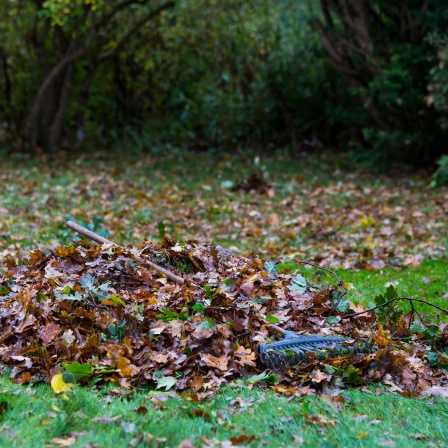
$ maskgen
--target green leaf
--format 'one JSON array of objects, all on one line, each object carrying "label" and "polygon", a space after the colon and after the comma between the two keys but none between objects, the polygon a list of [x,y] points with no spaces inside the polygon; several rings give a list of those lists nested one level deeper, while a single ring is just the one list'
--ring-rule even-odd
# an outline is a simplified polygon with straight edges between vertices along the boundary
[{"label": "green leaf", "polygon": [[363,384],[365,383],[365,379],[359,375],[360,371],[360,370],[355,367],[351,365],[347,366],[343,367],[345,368],[338,369],[338,373],[341,377],[344,382],[348,384]]},{"label": "green leaf", "polygon": [[156,318],[161,319],[168,322],[173,320],[179,318],[179,313],[171,311],[166,307],[162,307],[161,309],[163,313],[164,314],[158,314],[157,313]]},{"label": "green leaf", "polygon": [[290,291],[297,291],[301,293],[307,292],[306,291],[307,287],[307,280],[301,274],[297,274],[292,280],[291,284],[289,287]]},{"label": "green leaf", "polygon": [[206,307],[199,303],[197,303],[191,307],[195,311],[201,312],[205,310],[206,308]]},{"label": "green leaf", "polygon": [[262,381],[274,383],[278,382],[278,377],[274,374],[270,373],[272,374],[267,373],[270,371],[266,370],[260,374],[251,376],[248,380],[248,383],[254,384]]},{"label": "green leaf", "polygon": [[210,299],[212,299],[216,298],[219,293],[219,289],[216,289],[214,292],[212,288],[209,284],[207,284],[204,286],[204,290],[207,295]]},{"label": "green leaf", "polygon": [[273,324],[279,323],[281,321],[278,318],[272,315],[267,315],[266,317],[266,321]]},{"label": "green leaf", "polygon": [[374,304],[375,306],[382,305],[386,300],[384,296],[385,295],[380,294],[378,295],[376,295],[373,300],[374,300]]},{"label": "green leaf", "polygon": [[251,302],[255,304],[259,304],[269,302],[267,301],[273,300],[269,297],[258,297],[254,299]]},{"label": "green leaf", "polygon": [[275,277],[278,275],[278,271],[277,267],[278,261],[266,261],[264,265],[264,267],[269,276]]},{"label": "green leaf", "polygon": [[70,285],[66,285],[61,291],[62,294],[66,294],[67,295],[72,294],[70,293],[74,290],[73,289]]},{"label": "green leaf", "polygon": [[105,283],[100,285],[91,292],[98,298],[98,299],[102,301],[109,297],[109,293],[110,281],[106,281]]},{"label": "green leaf", "polygon": [[214,330],[216,329],[216,325],[213,319],[209,318],[208,319],[204,321],[196,327],[195,332],[199,332],[201,329],[210,330]]},{"label": "green leaf", "polygon": [[2,286],[0,289],[0,295],[5,295],[9,293],[9,291],[7,287],[6,286]]},{"label": "green leaf", "polygon": [[342,312],[347,312],[349,309],[350,304],[349,301],[345,300],[340,300],[336,308],[337,311]]},{"label": "green leaf", "polygon": [[439,361],[439,355],[435,352],[431,352],[433,351],[429,352],[428,352],[427,356],[428,362],[432,365],[436,365]]},{"label": "green leaf", "polygon": [[329,365],[324,365],[324,371],[328,374],[333,374],[335,373],[337,369],[333,366]]},{"label": "green leaf", "polygon": [[389,285],[386,291],[385,296],[386,301],[391,300],[398,297],[398,292],[396,288],[392,285]]},{"label": "green leaf", "polygon": [[93,370],[91,365],[87,363],[88,364],[81,364],[75,360],[73,363],[63,363],[63,365],[66,370],[62,375],[62,378],[65,383],[76,383],[83,378],[88,377],[92,374]]},{"label": "green leaf", "polygon": [[329,316],[326,318],[326,322],[330,323],[331,324],[338,324],[339,322],[338,318],[335,316]]},{"label": "green leaf", "polygon": [[167,377],[160,378],[157,383],[157,385],[156,389],[166,388],[165,389],[166,391],[170,389],[175,385],[177,381],[175,378],[171,376],[167,376]]},{"label": "green leaf", "polygon": [[421,321],[414,321],[410,327],[410,331],[413,333],[419,334],[423,334],[425,330],[425,326],[423,325]]},{"label": "green leaf", "polygon": [[94,277],[89,274],[87,274],[80,279],[80,284],[82,288],[86,291],[91,291],[94,289],[96,280]]},{"label": "green leaf", "polygon": [[427,339],[433,339],[441,334],[441,332],[442,332],[440,328],[435,326],[428,326],[423,333],[424,337]]}]

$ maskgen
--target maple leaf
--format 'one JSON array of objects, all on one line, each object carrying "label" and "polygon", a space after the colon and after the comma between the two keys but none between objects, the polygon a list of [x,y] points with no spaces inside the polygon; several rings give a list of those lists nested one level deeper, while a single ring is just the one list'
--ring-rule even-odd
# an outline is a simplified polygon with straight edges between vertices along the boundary
[{"label": "maple leaf", "polygon": [[202,362],[210,367],[215,368],[221,371],[226,371],[228,367],[228,365],[229,359],[224,355],[220,357],[216,357],[210,354],[202,353],[201,353],[200,357]]},{"label": "maple leaf", "polygon": [[256,358],[256,354],[250,349],[246,349],[242,346],[239,345],[236,350],[234,355],[238,358],[235,362],[240,365],[242,366],[246,366],[255,367],[256,363],[254,362]]},{"label": "maple leaf", "polygon": [[58,324],[54,323],[48,323],[45,327],[41,327],[41,329],[37,332],[39,338],[46,344],[50,343],[56,336],[59,331],[60,327]]},{"label": "maple leaf", "polygon": [[134,365],[132,365],[130,360],[124,357],[119,357],[116,362],[117,368],[120,372],[120,374],[124,377],[131,377],[135,376],[140,372],[140,368],[139,368]]}]

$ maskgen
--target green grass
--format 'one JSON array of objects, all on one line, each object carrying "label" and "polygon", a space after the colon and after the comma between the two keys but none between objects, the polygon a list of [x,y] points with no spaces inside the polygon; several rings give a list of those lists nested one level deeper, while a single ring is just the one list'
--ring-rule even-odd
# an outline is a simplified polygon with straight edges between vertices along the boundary
[{"label": "green grass", "polygon": [[[402,296],[410,295],[447,308],[448,262],[443,254],[447,239],[447,220],[443,210],[445,190],[428,189],[424,181],[409,177],[399,181],[352,172],[344,160],[323,158],[293,159],[286,154],[264,158],[257,169],[263,171],[276,190],[274,198],[260,195],[233,193],[221,185],[229,181],[237,182],[256,169],[253,156],[237,155],[188,154],[179,152],[166,156],[126,157],[114,154],[95,153],[80,157],[51,155],[35,160],[27,158],[4,161],[0,175],[0,256],[19,256],[36,247],[46,250],[56,245],[69,243],[75,236],[63,226],[68,213],[98,232],[108,232],[118,244],[161,238],[164,229],[180,238],[192,238],[223,244],[241,251],[249,249],[271,259],[287,259],[287,253],[300,253],[312,261],[315,255],[345,243],[346,255],[392,245],[408,254],[424,254],[426,260],[417,268],[385,268],[377,271],[338,269],[336,274],[357,287],[347,297],[355,303],[361,301],[366,305],[391,282]],[[12,384],[6,373],[0,377],[0,446],[28,447],[53,446],[53,438],[77,437],[76,446],[124,447],[141,436],[140,445],[176,447],[184,439],[190,438],[196,447],[204,445],[204,439],[228,440],[232,437],[256,436],[249,446],[288,447],[303,443],[311,447],[365,447],[380,446],[415,447],[448,445],[448,401],[406,398],[383,391],[377,395],[373,385],[371,394],[356,390],[341,391],[345,401],[337,411],[324,398],[308,397],[284,398],[258,387],[250,391],[243,380],[221,390],[214,399],[199,403],[180,397],[167,399],[164,410],[156,410],[149,391],[132,391],[131,395],[120,398],[110,394],[112,386],[102,390],[76,387],[74,392],[57,398],[49,385],[23,386]],[[305,419],[305,412],[310,416],[321,414],[334,421],[334,426],[318,424]],[[253,398],[253,404],[241,409],[230,404],[236,397]],[[320,233],[320,219],[342,236],[338,242],[330,232]],[[404,210],[395,211],[395,207],[406,204],[406,211],[423,213],[423,217],[408,216],[400,223]],[[299,232],[294,231],[305,213],[311,217],[310,225]],[[118,417],[113,424],[94,423],[92,419],[103,416]],[[371,227],[363,228],[359,223],[361,217],[376,217]],[[321,186],[331,186],[321,199],[312,193]],[[384,239],[380,230],[391,227],[396,234]],[[388,222],[383,222],[374,214],[383,207]],[[436,318],[435,310],[423,305],[420,310]],[[276,213],[280,221],[279,225],[264,218]],[[149,411],[143,416],[134,411],[142,405]],[[347,223],[345,218],[355,211],[360,212]],[[307,278],[314,271],[301,267]],[[280,266],[294,268],[295,264],[288,262]],[[364,187],[372,188],[372,193],[363,193]],[[386,197],[379,198],[387,185]],[[328,276],[320,270],[321,278]]]},{"label": "green grass", "polygon": [[[234,388],[224,387],[213,400],[197,403],[179,397],[169,398],[163,402],[165,409],[157,411],[151,398],[159,395],[149,391],[139,391],[129,398],[110,395],[111,387],[101,390],[76,387],[74,391],[56,398],[49,387],[43,385],[27,388],[15,385],[4,377],[0,381],[0,401],[4,410],[0,421],[0,447],[39,447],[52,442],[54,438],[76,437],[76,446],[81,447],[88,443],[102,447],[126,447],[131,440],[142,436],[141,446],[145,446],[144,440],[151,441],[147,446],[161,446],[176,447],[182,440],[190,439],[195,447],[204,445],[204,439],[228,440],[242,436],[254,437],[249,446],[284,447],[296,446],[302,439],[307,446],[350,447],[388,446],[383,442],[393,441],[399,447],[446,446],[448,442],[446,427],[448,408],[446,401],[438,399],[432,401],[405,398],[371,387],[372,395],[355,390],[343,391],[341,409],[336,408],[323,397],[298,397],[290,399],[256,388],[250,392],[242,381],[238,381]],[[99,423],[92,420],[103,417],[116,417],[112,423]],[[231,403],[237,398],[252,402],[242,407]],[[146,408],[148,413],[141,415],[135,411],[140,407]],[[158,443],[151,437],[166,439]]]}]

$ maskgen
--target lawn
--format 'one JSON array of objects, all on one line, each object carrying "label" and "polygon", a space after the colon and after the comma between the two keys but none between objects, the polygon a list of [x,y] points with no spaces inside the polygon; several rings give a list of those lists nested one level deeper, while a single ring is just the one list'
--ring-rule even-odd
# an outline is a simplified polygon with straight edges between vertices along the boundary
[{"label": "lawn", "polygon": [[[34,160],[23,157],[3,162],[0,177],[0,257],[19,257],[34,247],[49,250],[76,238],[63,224],[70,217],[120,244],[160,238],[166,235],[224,245],[241,254],[250,251],[260,254],[264,259],[280,261],[280,269],[299,269],[295,261],[308,260],[334,270],[342,278],[357,287],[348,295],[351,301],[368,305],[376,294],[384,292],[387,284],[394,284],[401,295],[412,295],[446,308],[448,286],[446,250],[448,237],[448,189],[434,188],[424,179],[404,173],[387,177],[355,170],[345,158],[294,157],[286,153],[260,159],[249,155],[189,154],[176,150],[170,154],[128,155],[97,153],[77,157],[69,154],[47,155]],[[281,396],[259,386],[250,387],[245,377],[218,391],[213,399],[198,403],[184,397],[147,390],[121,392],[112,385],[100,390],[76,386],[73,392],[56,397],[49,385],[20,386],[11,383],[6,372],[1,378],[0,415],[0,446],[109,446],[179,446],[230,446],[234,445],[267,446],[444,446],[448,444],[446,428],[448,413],[447,401],[440,398],[405,398],[379,384],[362,390],[345,390],[334,398],[328,390],[323,397],[303,396]],[[428,307],[422,307],[420,312],[438,316]]]}]

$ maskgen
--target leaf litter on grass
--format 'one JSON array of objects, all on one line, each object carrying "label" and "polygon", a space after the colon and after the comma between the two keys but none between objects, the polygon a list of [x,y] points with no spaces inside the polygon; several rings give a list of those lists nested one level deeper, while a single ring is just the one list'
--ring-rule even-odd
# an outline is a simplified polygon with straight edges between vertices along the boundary
[{"label": "leaf litter on grass", "polygon": [[[389,390],[408,395],[443,395],[448,386],[448,379],[443,367],[448,336],[448,326],[445,322],[436,330],[414,319],[415,315],[399,313],[399,308],[393,303],[393,312],[382,316],[374,311],[345,319],[348,309],[341,305],[341,282],[333,286],[308,282],[302,275],[280,274],[256,255],[240,256],[223,247],[191,242],[181,243],[165,239],[157,244],[147,242],[136,246],[118,247],[91,245],[81,241],[77,246],[59,247],[47,254],[35,249],[19,262],[8,256],[5,261],[7,272],[0,276],[0,362],[11,367],[10,377],[15,381],[24,384],[39,381],[51,382],[57,392],[66,391],[67,383],[116,382],[122,388],[149,385],[159,389],[180,391],[199,401],[209,397],[221,386],[239,377],[250,376],[249,382],[264,382],[278,392],[289,394],[304,393],[364,385],[370,382],[382,382]],[[309,353],[307,362],[286,366],[273,374],[261,375],[266,369],[258,355],[257,346],[277,338],[269,322],[275,322],[285,330],[308,335],[335,335],[370,340],[371,352],[323,359]],[[145,265],[145,260],[158,264],[182,276],[183,283],[176,282]],[[376,298],[380,304],[397,295],[390,287],[384,296]]]},{"label": "leaf litter on grass", "polygon": [[32,166],[5,165],[0,178],[0,255],[24,256],[26,247],[46,250],[50,245],[56,248],[67,235],[67,231],[54,232],[63,225],[68,209],[78,221],[96,226],[96,231],[106,227],[119,243],[122,235],[132,242],[172,235],[181,240],[194,239],[201,242],[220,244],[233,248],[255,250],[266,259],[297,257],[331,268],[381,269],[385,266],[418,266],[422,259],[439,258],[445,256],[448,237],[448,187],[432,188],[425,180],[406,175],[382,177],[359,171],[345,172],[334,170],[331,160],[310,157],[299,160],[279,155],[263,158],[264,176],[255,183],[253,158],[241,156],[175,153],[157,158],[149,154],[135,158],[99,153],[72,157],[56,155],[37,158]]}]

